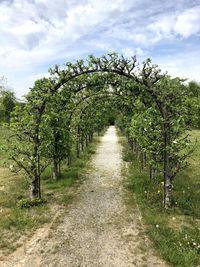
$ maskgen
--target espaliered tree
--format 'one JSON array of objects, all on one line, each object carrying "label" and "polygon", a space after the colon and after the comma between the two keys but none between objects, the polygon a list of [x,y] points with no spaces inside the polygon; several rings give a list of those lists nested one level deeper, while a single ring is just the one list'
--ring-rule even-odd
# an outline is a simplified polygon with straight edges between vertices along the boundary
[{"label": "espaliered tree", "polygon": [[33,89],[27,96],[27,102],[25,106],[18,106],[15,111],[12,118],[11,123],[11,134],[8,139],[8,143],[7,148],[9,155],[10,159],[12,159],[15,165],[10,166],[11,170],[23,170],[30,181],[31,187],[31,198],[41,198],[41,191],[40,184],[41,174],[44,170],[48,164],[48,160],[43,157],[42,151],[43,139],[45,135],[43,133],[43,123],[42,118],[45,109],[47,97],[49,94],[49,84],[50,84],[48,79],[43,79],[35,82],[35,85]]},{"label": "espaliered tree", "polygon": [[[67,62],[63,69],[57,65],[52,69],[49,70],[50,74],[50,78],[41,80],[37,82],[27,98],[28,102],[21,116],[18,112],[18,119],[23,121],[24,117],[30,117],[31,125],[30,129],[34,129],[33,137],[28,139],[33,148],[34,159],[37,163],[37,167],[31,168],[38,171],[32,171],[34,181],[40,181],[41,167],[40,154],[45,143],[45,135],[42,130],[50,127],[54,137],[59,132],[63,125],[63,121],[57,124],[51,122],[57,122],[57,115],[51,115],[64,100],[57,97],[62,91],[66,98],[65,111],[69,110],[78,104],[80,97],[87,98],[89,94],[101,91],[109,95],[113,92],[117,92],[120,102],[122,97],[130,106],[138,97],[147,109],[151,107],[156,110],[159,118],[158,126],[160,133],[159,142],[161,143],[158,149],[161,156],[164,185],[164,204],[165,208],[171,207],[172,191],[172,181],[182,164],[187,155],[180,152],[185,149],[188,139],[184,136],[185,124],[184,116],[185,92],[181,79],[172,79],[165,74],[162,74],[160,69],[148,59],[140,67],[137,62],[136,57],[129,59],[119,56],[115,53],[110,54],[97,58],[93,56],[89,56],[87,62],[80,60],[75,63]],[[31,132],[24,124],[25,131],[21,133],[19,127],[15,136],[19,135],[21,136]],[[125,126],[130,127],[133,114],[126,116],[127,120]],[[66,129],[69,129],[70,121],[67,121],[68,127],[63,127],[63,136],[67,134]],[[148,150],[148,137],[145,140],[145,150]],[[15,158],[15,162],[20,166],[19,162]],[[50,118],[44,120],[49,114]],[[151,155],[151,149],[147,152]],[[53,102],[55,98],[56,106]],[[51,103],[48,108],[48,102]],[[57,158],[60,155],[55,154]],[[133,110],[130,107],[129,111]],[[56,128],[55,133],[53,128]],[[49,160],[49,157],[44,160]],[[149,112],[148,116],[151,117]]]}]

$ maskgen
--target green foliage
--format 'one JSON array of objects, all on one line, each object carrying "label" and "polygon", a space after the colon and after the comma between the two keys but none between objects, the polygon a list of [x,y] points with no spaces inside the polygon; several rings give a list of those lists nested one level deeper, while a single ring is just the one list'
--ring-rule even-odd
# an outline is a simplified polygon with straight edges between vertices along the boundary
[{"label": "green foliage", "polygon": [[187,93],[188,97],[186,98],[185,102],[187,110],[187,124],[190,125],[191,128],[200,128],[200,84],[196,82],[192,81],[186,86],[185,91],[186,89]]},{"label": "green foliage", "polygon": [[17,203],[17,207],[22,209],[25,208],[30,208],[34,206],[38,206],[41,205],[46,204],[47,200],[46,202],[46,199],[40,198],[28,199],[22,198],[24,199],[20,199]]},{"label": "green foliage", "polygon": [[16,98],[14,92],[10,91],[6,86],[6,79],[3,77],[1,77],[0,80],[0,122],[8,123],[9,125],[10,121],[11,113],[14,109],[17,103]]},{"label": "green foliage", "polygon": [[[161,70],[148,59],[142,63],[142,67],[136,64],[136,58],[127,59],[115,53],[109,53],[108,55],[97,58],[90,55],[87,62],[80,60],[75,63],[67,62],[62,70],[57,64],[54,69],[50,69],[50,79],[44,78],[36,81],[34,86],[27,96],[27,104],[22,108],[16,108],[11,125],[12,133],[9,142],[10,157],[15,163],[19,169],[23,169],[31,182],[33,187],[32,193],[34,197],[41,197],[40,182],[41,175],[48,165],[52,166],[52,177],[60,180],[62,162],[68,160],[69,164],[72,159],[72,150],[76,146],[76,154],[78,158],[92,140],[95,132],[99,132],[111,121],[115,121],[127,136],[131,145],[135,147],[136,153],[141,165],[148,164],[153,172],[162,173],[165,186],[164,197],[164,206],[167,208],[171,206],[171,198],[172,182],[177,174],[186,164],[186,158],[190,152],[187,148],[189,144],[186,134],[187,106],[188,91],[182,80],[178,78],[173,79],[169,76],[161,73]],[[190,84],[191,91],[194,97],[198,97],[198,88]]]}]

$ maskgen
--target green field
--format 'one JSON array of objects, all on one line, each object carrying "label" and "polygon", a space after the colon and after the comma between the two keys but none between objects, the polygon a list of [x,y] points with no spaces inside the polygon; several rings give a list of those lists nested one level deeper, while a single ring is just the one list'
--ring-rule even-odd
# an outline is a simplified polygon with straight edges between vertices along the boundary
[{"label": "green field", "polygon": [[[168,210],[164,210],[162,206],[163,185],[162,185],[161,181],[154,184],[149,180],[148,170],[141,170],[134,158],[132,152],[128,149],[127,144],[124,144],[124,160],[130,161],[130,167],[128,181],[128,189],[136,194],[136,198],[143,215],[143,222],[145,223],[147,232],[160,254],[171,266],[190,267],[197,266],[199,262],[200,248],[200,166],[200,130],[193,130],[191,133],[191,140],[196,142],[196,147],[194,152],[189,159],[189,166],[185,169],[181,171],[175,179],[173,185],[173,207]],[[134,194],[133,196],[133,203],[134,201]]]}]

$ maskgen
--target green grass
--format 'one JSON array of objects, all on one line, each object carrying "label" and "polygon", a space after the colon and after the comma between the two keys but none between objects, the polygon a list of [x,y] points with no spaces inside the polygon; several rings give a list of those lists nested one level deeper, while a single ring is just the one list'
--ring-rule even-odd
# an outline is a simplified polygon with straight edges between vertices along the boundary
[{"label": "green grass", "polygon": [[30,230],[34,230],[42,224],[50,221],[49,215],[49,207],[46,205],[39,207],[35,207],[31,209],[21,210],[23,209],[18,208],[16,204],[18,200],[22,198],[27,197],[27,193],[29,189],[29,185],[27,181],[20,176],[14,175],[4,168],[0,168],[0,237],[0,248],[3,253],[6,254],[15,249],[20,245],[20,237],[23,235],[29,234]]},{"label": "green grass", "polygon": [[144,222],[146,226],[146,231],[153,242],[159,253],[171,266],[184,267],[193,267],[199,265],[200,243],[200,207],[199,203],[200,189],[200,130],[195,130],[191,132],[191,140],[198,139],[195,151],[189,160],[190,165],[185,170],[181,171],[175,179],[173,185],[173,207],[168,210],[163,209],[162,199],[163,193],[163,187],[160,181],[159,183],[152,184],[149,179],[148,169],[142,170],[138,165],[124,138],[123,137],[124,152],[123,159],[130,162],[129,166],[129,176],[126,185],[130,191],[132,196],[136,195],[136,200],[142,212]]}]

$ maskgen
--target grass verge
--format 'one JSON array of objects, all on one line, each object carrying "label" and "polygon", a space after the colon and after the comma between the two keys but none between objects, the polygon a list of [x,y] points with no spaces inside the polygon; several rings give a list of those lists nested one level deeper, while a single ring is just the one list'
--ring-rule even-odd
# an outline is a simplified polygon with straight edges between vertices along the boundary
[{"label": "grass verge", "polygon": [[190,165],[178,175],[174,181],[173,194],[173,207],[168,210],[164,210],[162,203],[163,187],[160,180],[156,183],[152,183],[149,179],[148,169],[141,170],[133,154],[128,147],[125,138],[121,137],[122,143],[124,147],[124,151],[123,156],[124,160],[129,162],[129,173],[126,186],[127,186],[133,197],[136,196],[136,200],[139,206],[143,216],[143,221],[146,226],[146,231],[162,258],[168,262],[171,266],[182,267],[193,267],[199,265],[200,245],[200,207],[199,203],[200,187],[200,167],[199,163],[200,155],[200,131],[195,130],[191,132],[191,139],[198,139],[195,152],[189,160]]}]

